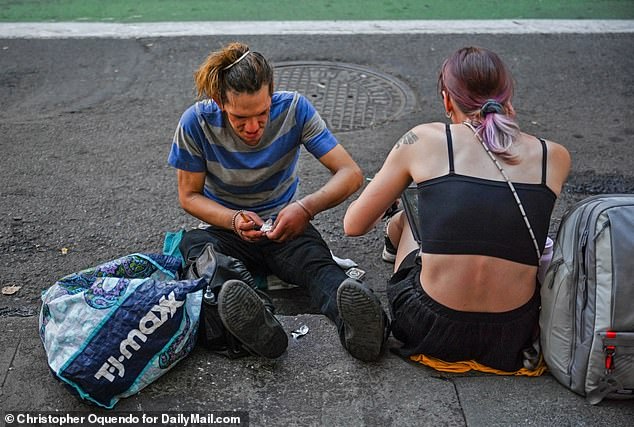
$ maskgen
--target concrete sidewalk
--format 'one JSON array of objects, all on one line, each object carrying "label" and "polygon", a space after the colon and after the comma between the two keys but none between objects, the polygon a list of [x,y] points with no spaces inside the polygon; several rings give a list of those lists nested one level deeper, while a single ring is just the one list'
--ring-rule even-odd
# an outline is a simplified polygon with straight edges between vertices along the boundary
[{"label": "concrete sidewalk", "polygon": [[[298,339],[290,338],[288,351],[277,360],[252,357],[232,360],[198,349],[165,375],[136,395],[121,401],[114,407],[114,412],[163,413],[170,411],[207,414],[213,412],[240,411],[247,412],[251,426],[403,426],[426,425],[512,426],[525,425],[548,426],[573,425],[602,426],[630,426],[634,417],[634,401],[605,401],[596,407],[588,404],[585,399],[566,390],[549,375],[536,378],[495,376],[480,374],[445,374],[399,358],[389,353],[378,363],[363,363],[351,357],[340,345],[332,324],[322,315],[282,316],[283,326],[289,333],[301,325],[309,326],[308,334]],[[0,343],[0,373],[2,392],[0,399],[4,411],[46,411],[110,414],[114,413],[82,403],[68,392],[62,384],[53,378],[46,364],[42,345],[37,334],[36,317],[11,318],[4,322]]]}]

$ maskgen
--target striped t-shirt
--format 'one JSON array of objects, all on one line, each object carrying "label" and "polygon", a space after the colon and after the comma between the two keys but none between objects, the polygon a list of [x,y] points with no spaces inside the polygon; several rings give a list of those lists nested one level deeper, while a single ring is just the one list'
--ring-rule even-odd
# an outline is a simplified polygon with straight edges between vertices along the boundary
[{"label": "striped t-shirt", "polygon": [[217,104],[211,100],[198,102],[190,107],[183,113],[175,133],[168,162],[172,167],[192,172],[207,172],[204,190],[204,195],[230,209],[247,209],[255,212],[262,217],[268,217],[278,213],[281,209],[295,199],[299,183],[297,165],[302,143],[315,158],[321,157],[337,146],[337,141],[314,108],[306,98],[296,92],[275,92],[272,97],[270,116],[261,139],[255,147],[248,146],[236,135]]}]

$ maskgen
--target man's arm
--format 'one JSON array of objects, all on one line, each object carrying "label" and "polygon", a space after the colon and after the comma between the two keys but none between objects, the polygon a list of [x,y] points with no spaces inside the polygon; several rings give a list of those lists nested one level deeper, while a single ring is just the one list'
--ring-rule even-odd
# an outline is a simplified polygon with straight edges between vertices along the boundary
[{"label": "man's arm", "polygon": [[[178,169],[177,174],[179,202],[182,208],[191,215],[209,224],[224,228],[240,232],[242,230],[241,236],[247,240],[256,240],[263,237],[264,233],[253,229],[256,225],[259,226],[264,222],[255,212],[245,211],[245,216],[251,220],[246,222],[241,215],[236,215],[237,211],[227,208],[208,198],[203,194],[206,172],[191,172]],[[235,230],[231,221],[235,221]]]},{"label": "man's arm", "polygon": [[330,151],[318,160],[331,171],[332,176],[326,184],[314,193],[308,195],[301,200],[302,202],[314,216],[318,213],[340,204],[360,188],[363,182],[363,174],[360,168],[347,152],[341,145],[337,145]]},{"label": "man's arm", "polygon": [[309,222],[316,214],[339,204],[360,188],[363,182],[363,173],[356,163],[340,144],[318,159],[322,164],[331,171],[332,176],[325,185],[315,192],[304,197],[298,202],[292,203],[279,212],[273,231],[267,233],[268,239],[280,242],[296,237],[302,233]]}]

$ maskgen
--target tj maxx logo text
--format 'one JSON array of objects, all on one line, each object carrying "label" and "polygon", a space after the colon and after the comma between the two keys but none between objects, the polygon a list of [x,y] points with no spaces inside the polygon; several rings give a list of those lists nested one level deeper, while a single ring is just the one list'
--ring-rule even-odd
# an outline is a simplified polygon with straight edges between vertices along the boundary
[{"label": "tj maxx logo text", "polygon": [[185,301],[179,301],[175,299],[173,290],[167,297],[163,296],[160,299],[158,305],[154,305],[151,309],[140,321],[137,329],[132,329],[128,334],[126,339],[122,340],[119,347],[120,353],[119,357],[110,356],[103,364],[94,376],[97,379],[104,378],[111,382],[115,380],[115,371],[119,377],[124,377],[125,374],[124,361],[132,357],[132,351],[138,351],[141,345],[137,340],[143,343],[147,341],[147,336],[153,333],[169,319],[173,316],[177,309],[183,305]]}]

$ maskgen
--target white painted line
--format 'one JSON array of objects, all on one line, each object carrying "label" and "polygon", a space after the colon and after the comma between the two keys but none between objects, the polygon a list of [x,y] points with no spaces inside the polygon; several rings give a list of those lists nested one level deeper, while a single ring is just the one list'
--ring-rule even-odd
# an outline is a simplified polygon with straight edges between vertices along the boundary
[{"label": "white painted line", "polygon": [[130,23],[69,22],[47,23],[0,23],[0,38],[127,38],[226,35],[253,35],[354,34],[560,34],[575,33],[579,34],[602,33],[634,33],[634,20],[527,20],[396,20],[374,21],[242,21]]}]

